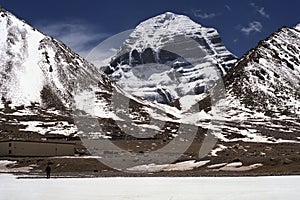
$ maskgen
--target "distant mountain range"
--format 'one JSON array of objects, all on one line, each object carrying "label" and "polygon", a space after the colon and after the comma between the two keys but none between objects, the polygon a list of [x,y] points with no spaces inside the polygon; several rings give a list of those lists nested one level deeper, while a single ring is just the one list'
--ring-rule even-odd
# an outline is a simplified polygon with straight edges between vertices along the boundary
[{"label": "distant mountain range", "polygon": [[[206,159],[203,165],[195,165],[194,174],[210,174],[254,170],[255,173],[299,173],[300,155],[299,151],[300,135],[300,96],[299,92],[300,74],[300,25],[290,28],[284,27],[259,43],[257,47],[249,51],[239,60],[226,49],[222,43],[219,35],[215,29],[203,27],[184,16],[168,12],[141,23],[129,36],[107,66],[104,73],[97,67],[82,58],[61,42],[44,34],[1,8],[0,13],[0,139],[29,139],[33,140],[81,138],[83,144],[86,139],[94,141],[111,141],[122,150],[106,154],[112,149],[99,148],[89,143],[88,152],[113,160],[129,152],[131,157],[128,165],[118,160],[125,168],[140,165],[145,169],[149,163],[161,164],[181,161]],[[142,160],[149,155],[149,160]]]}]

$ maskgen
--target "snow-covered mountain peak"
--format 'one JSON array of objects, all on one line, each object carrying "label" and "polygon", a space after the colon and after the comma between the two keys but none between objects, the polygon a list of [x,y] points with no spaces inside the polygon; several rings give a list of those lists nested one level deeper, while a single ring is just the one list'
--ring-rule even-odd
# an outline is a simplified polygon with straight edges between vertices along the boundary
[{"label": "snow-covered mountain peak", "polygon": [[171,32],[171,31],[175,32],[175,31],[183,33],[185,33],[187,28],[193,30],[194,30],[201,27],[201,25],[196,23],[193,21],[188,17],[184,15],[175,14],[171,12],[166,12],[166,13],[156,16],[145,21],[139,24],[136,28],[137,32],[140,29],[145,29],[152,30],[149,34],[159,30],[162,31],[166,31]]},{"label": "snow-covered mountain peak", "polygon": [[[188,26],[191,25],[202,26],[192,21],[188,16],[177,14],[171,12],[167,12],[165,13],[164,13],[148,19],[140,23],[136,28],[137,29],[139,29],[143,27],[146,28],[152,27],[156,29],[165,28],[170,28],[169,26],[175,29],[179,29],[183,30],[183,28]],[[178,27],[178,25],[179,24],[182,26]]]},{"label": "snow-covered mountain peak", "polygon": [[170,12],[165,12],[165,13],[158,15],[145,21],[139,24],[141,25],[138,26],[149,26],[149,24],[163,25],[164,24],[170,24],[171,21],[186,19],[190,19],[186,16],[182,15],[180,15]]},{"label": "snow-covered mountain peak", "polygon": [[[140,23],[135,29],[123,46],[130,46],[136,50],[141,51],[149,47],[155,50],[163,47],[163,45],[169,42],[177,36],[187,36],[191,38],[194,37],[199,37],[200,34],[207,37],[211,36],[218,35],[218,33],[215,29],[211,28],[206,28],[197,23],[193,21],[188,17],[183,15],[176,14],[169,12],[165,13],[157,16]],[[136,42],[132,46],[132,39],[137,40],[139,38],[140,42]]]},{"label": "snow-covered mountain peak", "polygon": [[186,16],[167,12],[140,23],[129,36],[122,45],[117,53],[112,59],[105,72],[118,82],[122,88],[132,94],[146,99],[163,103],[169,103],[180,97],[187,95],[200,94],[206,92],[208,88],[212,86],[215,80],[219,79],[233,64],[236,60],[235,56],[228,51],[223,44],[218,32],[214,29],[201,26]]}]

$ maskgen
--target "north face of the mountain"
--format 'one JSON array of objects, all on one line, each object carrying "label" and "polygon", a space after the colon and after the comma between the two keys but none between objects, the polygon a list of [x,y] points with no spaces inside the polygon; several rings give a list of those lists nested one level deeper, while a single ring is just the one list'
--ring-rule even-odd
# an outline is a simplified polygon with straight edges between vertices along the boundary
[{"label": "north face of the mountain", "polygon": [[196,23],[186,16],[176,14],[168,12],[146,20],[139,24],[123,44],[117,54],[111,61],[105,72],[111,76],[125,90],[132,94],[143,98],[162,103],[169,103],[178,98],[188,95],[201,94],[206,92],[213,85],[215,80],[226,74],[229,68],[235,63],[236,59],[224,46],[218,33],[215,29],[204,27]]}]

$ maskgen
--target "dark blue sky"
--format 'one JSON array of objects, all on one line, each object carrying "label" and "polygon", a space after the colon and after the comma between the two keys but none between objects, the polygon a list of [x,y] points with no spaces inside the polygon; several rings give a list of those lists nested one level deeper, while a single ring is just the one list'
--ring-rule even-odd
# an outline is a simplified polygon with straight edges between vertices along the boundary
[{"label": "dark blue sky", "polygon": [[100,42],[110,36],[126,30],[134,28],[138,23],[148,18],[169,11],[190,16],[190,18],[204,26],[216,28],[219,32],[226,47],[232,52],[239,57],[247,51],[256,46],[259,41],[265,38],[278,29],[283,26],[293,26],[300,22],[300,16],[299,11],[300,5],[300,1],[294,0],[276,1],[278,0],[172,0],[111,0],[107,1],[93,0],[44,0],[40,1],[36,0],[0,0],[0,5],[9,11],[45,32],[63,41],[76,51],[83,55]]}]

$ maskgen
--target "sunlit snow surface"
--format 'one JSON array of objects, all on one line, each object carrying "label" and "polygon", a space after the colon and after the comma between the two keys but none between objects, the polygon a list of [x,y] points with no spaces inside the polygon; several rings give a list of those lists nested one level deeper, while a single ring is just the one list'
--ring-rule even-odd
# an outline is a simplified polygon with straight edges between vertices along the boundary
[{"label": "sunlit snow surface", "polygon": [[114,199],[148,200],[153,199],[180,200],[185,199],[189,200],[210,199],[226,199],[233,200],[237,199],[250,200],[263,200],[270,199],[274,200],[289,199],[298,199],[300,194],[300,176],[260,177],[203,177],[181,178],[111,178],[86,178],[82,179],[74,178],[50,179],[17,179],[11,175],[2,175],[0,177],[0,199],[3,200],[41,200],[61,200],[81,200],[86,199],[90,200],[99,199]]}]

